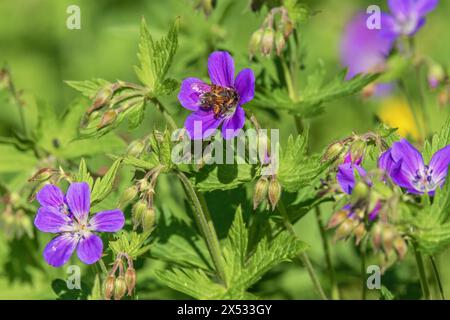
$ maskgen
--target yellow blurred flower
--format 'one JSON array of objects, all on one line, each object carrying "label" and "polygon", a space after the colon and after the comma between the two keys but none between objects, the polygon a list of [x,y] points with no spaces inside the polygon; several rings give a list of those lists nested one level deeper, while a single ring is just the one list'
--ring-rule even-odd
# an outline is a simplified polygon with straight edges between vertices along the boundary
[{"label": "yellow blurred flower", "polygon": [[398,134],[403,137],[410,137],[418,141],[421,137],[418,127],[415,121],[414,116],[407,102],[402,99],[396,97],[392,97],[387,99],[382,102],[380,107],[377,113],[382,122],[393,128],[398,128]]}]

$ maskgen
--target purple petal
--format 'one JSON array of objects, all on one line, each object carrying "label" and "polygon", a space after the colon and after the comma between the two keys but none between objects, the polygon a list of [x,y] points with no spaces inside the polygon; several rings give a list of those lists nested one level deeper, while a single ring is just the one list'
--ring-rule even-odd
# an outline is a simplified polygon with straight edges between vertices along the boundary
[{"label": "purple petal", "polygon": [[439,2],[439,0],[417,0],[415,4],[415,10],[418,14],[420,16],[424,16],[429,13],[435,9]]},{"label": "purple petal", "polygon": [[381,16],[381,26],[380,35],[387,40],[389,40],[393,42],[397,37],[399,35],[399,31],[397,25],[397,23],[394,17],[386,13],[382,13]]},{"label": "purple petal", "polygon": [[80,260],[86,264],[92,264],[96,262],[101,258],[103,251],[103,243],[100,237],[92,233],[87,236],[79,241],[77,250],[77,254]]},{"label": "purple petal", "polygon": [[432,177],[433,181],[439,184],[444,183],[447,175],[448,166],[450,165],[450,145],[449,145],[437,151],[433,156],[431,160],[429,165],[429,169],[432,170]]},{"label": "purple petal", "polygon": [[389,9],[393,14],[398,15],[403,15],[403,16],[407,15],[413,10],[414,6],[414,1],[416,0],[388,0],[388,5]]},{"label": "purple petal", "polygon": [[413,186],[411,182],[413,178],[402,168],[403,166],[403,159],[398,162],[393,164],[390,170],[390,176],[393,182],[401,187],[405,188],[409,190],[416,190],[414,186]]},{"label": "purple petal", "polygon": [[346,78],[349,79],[360,73],[367,73],[378,70],[385,65],[386,58],[390,51],[393,45],[393,39],[381,37],[380,30],[375,29],[371,30],[367,28],[366,21],[367,17],[364,13],[360,13],[352,19],[345,29],[343,37],[340,46],[340,52],[342,65],[348,68],[348,73]]},{"label": "purple petal", "polygon": [[224,87],[233,87],[234,81],[234,63],[233,59],[229,53],[224,51],[217,51],[212,53],[209,57],[208,62],[208,69],[210,78],[212,83]]},{"label": "purple petal", "polygon": [[401,169],[405,175],[409,177],[409,180],[411,180],[416,176],[417,172],[423,172],[424,164],[422,156],[418,150],[405,139],[402,139],[398,142],[396,142],[392,145],[391,152],[392,159],[398,164],[402,160]]},{"label": "purple petal", "polygon": [[239,106],[238,105],[234,113],[231,117],[224,120],[222,128],[222,134],[224,138],[224,139],[228,140],[238,135],[240,131],[243,127],[245,122],[245,112],[243,108]]},{"label": "purple petal", "polygon": [[377,217],[380,210],[382,206],[382,203],[379,201],[378,201],[375,206],[373,210],[370,212],[368,217],[370,221],[372,221]]},{"label": "purple petal", "polygon": [[59,207],[64,204],[64,195],[60,188],[54,185],[50,184],[46,185],[37,193],[36,198],[42,207],[43,206]]},{"label": "purple petal", "polygon": [[90,207],[90,190],[89,185],[85,182],[79,182],[75,183],[72,183],[67,190],[66,199],[69,208],[79,222],[86,221],[89,213]]},{"label": "purple petal", "polygon": [[338,172],[336,178],[343,191],[348,194],[352,194],[351,193],[355,185],[355,175],[354,170],[356,169],[360,175],[361,176],[365,176],[366,174],[365,170],[361,167],[360,166],[349,163],[344,163],[338,167]]},{"label": "purple petal", "polygon": [[182,106],[187,109],[194,111],[197,111],[201,105],[201,95],[206,92],[210,91],[210,86],[205,83],[199,79],[195,78],[187,78],[182,82],[178,98]]},{"label": "purple petal", "polygon": [[215,118],[214,112],[208,111],[198,110],[198,111],[191,113],[187,118],[184,125],[190,137],[195,140],[207,138],[207,137],[211,136],[223,121],[223,118]]},{"label": "purple petal", "polygon": [[391,153],[391,149],[389,149],[383,153],[379,158],[378,163],[378,168],[382,169],[383,170],[388,174],[390,173],[393,166],[395,164],[392,158]]},{"label": "purple petal", "polygon": [[72,221],[70,217],[60,212],[57,208],[53,207],[40,207],[34,221],[36,228],[43,232],[57,233],[65,231],[69,231],[74,230],[70,224]]},{"label": "purple petal", "polygon": [[44,257],[48,264],[55,267],[59,267],[65,264],[69,260],[73,253],[76,247],[78,242],[78,238],[70,233],[65,233],[51,240],[45,248],[43,253]]},{"label": "purple petal", "polygon": [[239,102],[241,106],[246,103],[252,100],[254,96],[255,90],[255,77],[253,71],[250,69],[242,69],[237,76],[235,82],[235,87],[240,97]]},{"label": "purple petal", "polygon": [[89,222],[93,230],[103,232],[115,232],[123,228],[125,222],[125,218],[123,212],[117,208],[113,210],[105,211],[95,214]]}]

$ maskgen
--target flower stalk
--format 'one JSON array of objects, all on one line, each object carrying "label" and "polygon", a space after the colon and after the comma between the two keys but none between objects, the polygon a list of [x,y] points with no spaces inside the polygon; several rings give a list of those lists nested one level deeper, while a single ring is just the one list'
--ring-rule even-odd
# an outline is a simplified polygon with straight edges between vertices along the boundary
[{"label": "flower stalk", "polygon": [[417,244],[413,242],[413,246],[415,257],[416,262],[419,273],[420,282],[424,299],[428,300],[432,300],[431,293],[429,287],[426,273],[425,269],[422,255],[418,249]]},{"label": "flower stalk", "polygon": [[177,175],[182,183],[193,208],[195,222],[203,235],[212,259],[218,276],[222,283],[226,285],[227,281],[222,252],[221,253],[220,243],[207,207],[205,200],[201,194],[197,193],[188,178],[181,171],[177,171]]}]

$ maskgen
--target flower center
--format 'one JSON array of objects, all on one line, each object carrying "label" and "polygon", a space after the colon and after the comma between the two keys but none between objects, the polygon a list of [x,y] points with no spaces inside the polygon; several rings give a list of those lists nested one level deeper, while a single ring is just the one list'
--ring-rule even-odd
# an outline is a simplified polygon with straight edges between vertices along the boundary
[{"label": "flower center", "polygon": [[413,15],[408,16],[404,15],[402,15],[397,17],[397,25],[398,31],[402,34],[406,35],[410,35],[415,29],[417,26],[417,22],[418,24],[417,18]]},{"label": "flower center", "polygon": [[210,91],[206,92],[201,95],[201,108],[206,111],[213,111],[216,119],[225,117],[229,116],[233,114],[236,108],[237,104],[239,100],[239,96],[237,92],[233,88],[223,87],[215,85],[211,85]]},{"label": "flower center", "polygon": [[422,172],[418,171],[417,169],[416,174],[414,177],[412,181],[414,187],[419,191],[423,192],[427,192],[435,190],[438,185],[433,179],[432,176],[433,170],[428,167],[430,166],[425,166]]}]

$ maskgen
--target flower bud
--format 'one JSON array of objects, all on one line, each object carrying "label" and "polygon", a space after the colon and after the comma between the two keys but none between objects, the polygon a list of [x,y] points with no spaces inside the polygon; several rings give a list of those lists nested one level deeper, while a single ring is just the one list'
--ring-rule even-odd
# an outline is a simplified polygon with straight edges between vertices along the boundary
[{"label": "flower bud", "polygon": [[393,246],[394,239],[396,238],[396,233],[394,229],[390,226],[385,226],[382,231],[382,238],[383,248],[386,254],[389,255],[392,250]]},{"label": "flower bud", "polygon": [[355,236],[355,241],[356,245],[358,245],[366,233],[366,231],[365,226],[363,222],[360,222],[356,228],[355,228],[353,232]]},{"label": "flower bud", "polygon": [[125,204],[131,201],[136,197],[138,193],[138,189],[136,185],[132,185],[125,190],[122,195],[119,202],[121,205]]},{"label": "flower bud", "polygon": [[328,146],[321,159],[322,162],[330,161],[331,160],[333,161],[337,159],[340,155],[344,154],[346,149],[347,149],[344,143],[343,143],[339,141],[334,143],[333,143]]},{"label": "flower bud", "polygon": [[281,196],[282,189],[280,184],[276,178],[272,178],[269,183],[268,192],[268,196],[270,203],[272,207],[272,211],[274,210]]},{"label": "flower bud", "polygon": [[368,99],[372,97],[375,93],[377,88],[375,83],[371,83],[364,87],[361,92],[362,96],[364,99]]},{"label": "flower bud", "polygon": [[352,232],[355,228],[359,222],[355,219],[349,218],[340,224],[340,225],[336,230],[334,237],[334,241],[335,241],[347,238]]},{"label": "flower bud", "polygon": [[102,107],[109,101],[112,96],[114,92],[113,87],[112,89],[111,85],[108,85],[98,91],[91,106],[88,110],[87,113],[89,114],[98,109]]},{"label": "flower bud", "polygon": [[363,156],[365,151],[366,145],[365,141],[360,139],[357,139],[352,143],[350,147],[350,151],[352,162],[353,162],[357,163]]},{"label": "flower bud", "polygon": [[267,195],[269,183],[267,178],[265,177],[261,177],[257,182],[255,186],[255,189],[253,197],[253,209],[255,210],[261,203],[266,197]]},{"label": "flower bud", "polygon": [[361,200],[365,199],[369,194],[369,188],[366,183],[365,183],[362,181],[358,181],[355,185],[352,191],[351,198],[351,203],[354,204]]},{"label": "flower bud", "polygon": [[450,90],[448,87],[444,87],[439,93],[438,98],[438,102],[441,107],[444,107],[449,104],[450,100]]},{"label": "flower bud", "polygon": [[292,21],[289,19],[285,19],[282,24],[283,35],[286,39],[287,38],[290,36],[294,29],[294,25]]},{"label": "flower bud", "polygon": [[344,210],[340,210],[340,211],[334,213],[331,217],[326,228],[329,229],[334,228],[342,223],[348,216],[348,211]]},{"label": "flower bud", "polygon": [[407,252],[407,244],[405,240],[400,236],[396,237],[398,238],[395,238],[393,245],[396,252],[400,260],[403,260]]},{"label": "flower bud", "polygon": [[40,182],[48,180],[53,174],[54,172],[52,169],[48,168],[40,168],[30,179],[29,177],[28,182],[33,182],[35,181]]},{"label": "flower bud", "polygon": [[144,232],[146,232],[152,230],[154,226],[155,222],[155,210],[152,208],[148,208],[144,211],[142,219],[142,227]]},{"label": "flower bud", "polygon": [[130,296],[131,296],[136,284],[136,273],[134,268],[130,267],[129,266],[125,274],[125,280],[128,292],[127,294]]},{"label": "flower bud", "polygon": [[132,141],[127,149],[127,154],[132,156],[137,157],[142,153],[145,147],[145,145],[144,141],[140,140],[134,140],[136,141]]},{"label": "flower bud", "polygon": [[382,229],[383,229],[380,223],[377,223],[373,226],[372,231],[372,244],[376,252],[377,251],[379,250],[381,246],[382,236]]},{"label": "flower bud", "polygon": [[275,39],[274,37],[275,42],[275,46],[277,55],[280,56],[286,44],[286,41],[283,34],[280,32],[276,32],[275,35]]},{"label": "flower bud", "polygon": [[11,82],[11,78],[9,73],[7,69],[4,68],[0,70],[0,90],[7,89],[11,88],[10,87]]},{"label": "flower bud", "polygon": [[120,300],[125,294],[127,290],[127,287],[126,282],[124,276],[120,275],[115,281],[114,286],[114,299],[116,300]]},{"label": "flower bud", "polygon": [[142,222],[142,218],[143,220],[144,213],[147,209],[147,204],[145,201],[141,200],[140,200],[134,204],[132,210],[132,218],[134,226],[134,228],[137,228]]},{"label": "flower bud", "polygon": [[265,29],[261,42],[261,52],[263,56],[268,56],[271,54],[274,44],[274,37],[275,37],[273,28],[268,28],[266,29]]},{"label": "flower bud", "polygon": [[100,122],[98,126],[98,130],[99,129],[103,128],[109,125],[115,121],[117,117],[117,114],[115,110],[109,110],[104,113]]},{"label": "flower bud", "polygon": [[114,275],[108,275],[104,283],[104,295],[106,300],[110,300],[113,295],[114,291],[115,277]]},{"label": "flower bud", "polygon": [[259,29],[253,33],[250,39],[249,46],[249,50],[250,58],[252,58],[260,49],[261,42],[263,37],[264,31],[263,29]]},{"label": "flower bud", "polygon": [[433,89],[437,88],[445,79],[446,76],[444,68],[440,65],[438,64],[434,64],[432,65],[431,65],[428,71],[427,79],[428,81],[429,87]]}]

